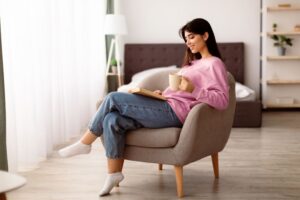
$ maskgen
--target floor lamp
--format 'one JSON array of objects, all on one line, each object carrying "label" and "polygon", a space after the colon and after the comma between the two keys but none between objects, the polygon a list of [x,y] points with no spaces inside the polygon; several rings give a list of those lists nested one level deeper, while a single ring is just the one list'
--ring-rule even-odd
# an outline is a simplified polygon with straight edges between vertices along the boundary
[{"label": "floor lamp", "polygon": [[114,35],[115,37],[111,40],[108,57],[106,69],[106,75],[110,74],[109,73],[110,63],[112,56],[113,48],[115,51],[115,56],[117,63],[118,86],[121,86],[122,84],[121,72],[119,46],[119,39],[120,35],[124,35],[127,34],[127,30],[125,18],[123,15],[117,14],[108,14],[105,16],[104,33],[107,35]]}]

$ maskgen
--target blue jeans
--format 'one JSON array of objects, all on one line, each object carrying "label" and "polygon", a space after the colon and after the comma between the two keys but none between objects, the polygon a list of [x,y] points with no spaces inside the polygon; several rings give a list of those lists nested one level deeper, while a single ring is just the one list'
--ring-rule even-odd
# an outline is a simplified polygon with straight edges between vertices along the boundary
[{"label": "blue jeans", "polygon": [[126,131],[137,129],[142,127],[149,128],[177,127],[181,127],[182,124],[170,106],[166,101],[157,100],[155,99],[133,94],[117,92],[113,92],[108,94],[95,114],[90,122],[88,127],[91,132],[97,136],[101,136],[103,133],[104,144],[106,152],[106,157],[114,159],[119,158],[123,158],[123,154],[125,145],[125,135]]}]

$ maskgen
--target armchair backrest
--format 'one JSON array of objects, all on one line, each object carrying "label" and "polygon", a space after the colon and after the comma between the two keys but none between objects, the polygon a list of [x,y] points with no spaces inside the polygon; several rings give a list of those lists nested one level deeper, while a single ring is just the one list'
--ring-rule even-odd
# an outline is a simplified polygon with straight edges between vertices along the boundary
[{"label": "armchair backrest", "polygon": [[226,144],[228,140],[231,130],[233,123],[235,111],[236,105],[236,101],[235,84],[235,80],[231,73],[229,71],[228,74],[228,81],[230,89],[229,92],[229,103],[228,108],[221,114],[227,119],[225,120],[224,121],[224,130],[222,150]]},{"label": "armchair backrest", "polygon": [[174,69],[170,69],[162,71],[157,72],[150,75],[143,79],[143,83],[142,81],[139,85],[139,87],[154,91],[155,90],[161,90],[161,91],[165,90],[168,86],[169,84],[168,79],[168,75],[171,73],[175,73],[179,71],[179,69],[173,68]]}]

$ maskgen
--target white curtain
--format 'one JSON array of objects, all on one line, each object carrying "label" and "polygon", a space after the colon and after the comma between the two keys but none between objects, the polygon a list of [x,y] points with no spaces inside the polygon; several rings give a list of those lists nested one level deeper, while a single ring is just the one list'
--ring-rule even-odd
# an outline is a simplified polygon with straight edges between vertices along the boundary
[{"label": "white curtain", "polygon": [[6,96],[7,130],[8,159],[10,171],[18,171],[31,170],[37,168],[40,162],[46,159],[53,151],[57,145],[65,143],[74,137],[79,137],[86,128],[89,121],[96,109],[96,103],[104,94],[105,68],[105,48],[103,30],[103,26],[106,7],[106,1],[101,0],[1,0],[1,17],[5,88]]}]

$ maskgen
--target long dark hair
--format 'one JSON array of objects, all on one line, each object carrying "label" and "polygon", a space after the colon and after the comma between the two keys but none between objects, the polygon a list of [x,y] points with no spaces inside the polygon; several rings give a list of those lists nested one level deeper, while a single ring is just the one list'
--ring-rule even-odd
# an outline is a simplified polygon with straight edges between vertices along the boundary
[{"label": "long dark hair", "polygon": [[[214,56],[219,57],[221,60],[221,55],[218,48],[214,34],[209,22],[204,19],[200,18],[196,18],[185,25],[179,30],[179,34],[183,39],[186,44],[186,39],[184,34],[186,30],[187,31],[195,34],[199,34],[202,35],[206,32],[207,32],[209,36],[207,40],[206,39],[206,44],[209,52]],[[192,64],[190,62],[197,59],[201,59],[201,55],[199,52],[194,54],[191,51],[187,46],[185,56],[183,63],[183,66]]]}]

